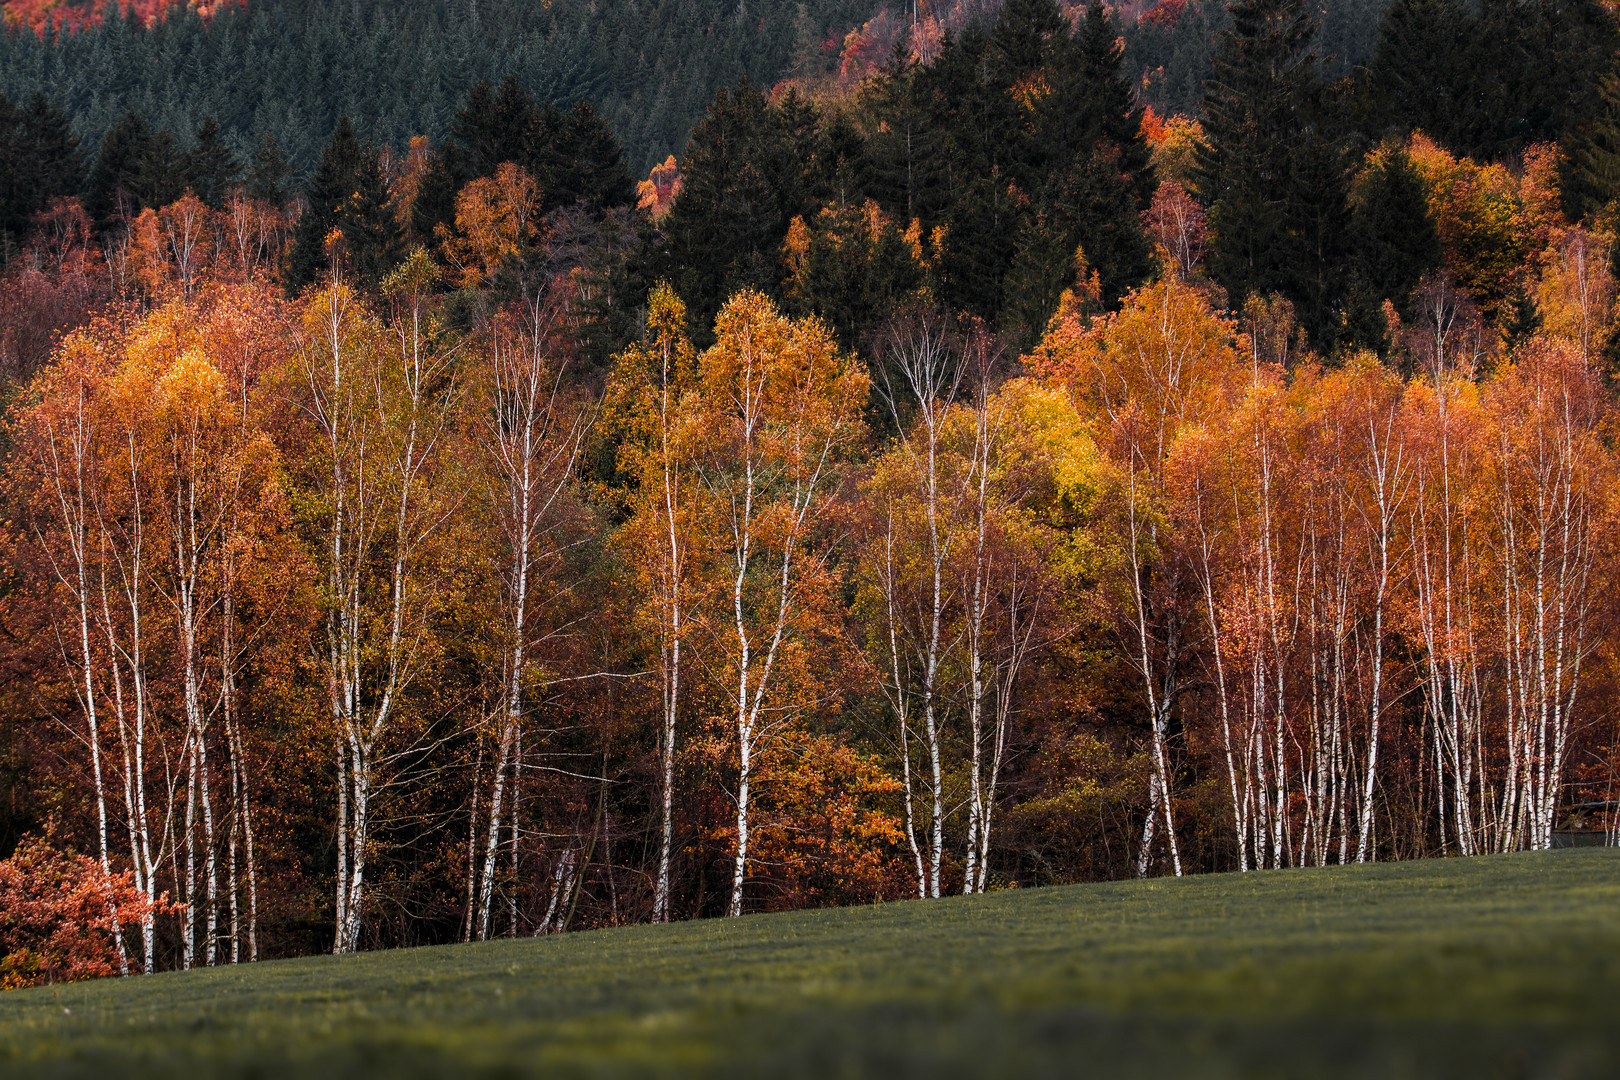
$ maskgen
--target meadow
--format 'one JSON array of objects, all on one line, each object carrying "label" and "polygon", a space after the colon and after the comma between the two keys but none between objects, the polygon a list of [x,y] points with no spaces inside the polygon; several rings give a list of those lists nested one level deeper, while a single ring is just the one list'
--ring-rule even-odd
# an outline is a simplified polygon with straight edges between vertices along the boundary
[{"label": "meadow", "polygon": [[658,926],[631,926],[543,938],[314,958],[26,990],[0,995],[0,1073],[35,1076],[933,1076],[1608,1076],[1620,1068],[1620,850],[1584,850],[1085,885]]}]

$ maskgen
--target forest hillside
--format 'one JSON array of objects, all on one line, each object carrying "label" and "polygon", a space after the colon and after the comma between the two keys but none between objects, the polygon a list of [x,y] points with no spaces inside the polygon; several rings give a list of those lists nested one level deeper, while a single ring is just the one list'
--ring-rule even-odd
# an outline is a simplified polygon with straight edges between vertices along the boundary
[{"label": "forest hillside", "polygon": [[680,148],[717,88],[748,78],[766,87],[791,74],[832,64],[845,32],[871,15],[875,0],[734,3],[729,0],[648,0],[606,4],[575,0],[529,3],[510,0],[331,3],[326,0],[261,0],[252,4],[180,5],[162,12],[91,4],[98,17],[75,33],[53,32],[68,4],[25,13],[21,0],[8,0],[5,35],[0,36],[0,93],[20,104],[39,92],[64,109],[92,153],[105,131],[129,111],[186,142],[205,118],[214,118],[228,147],[245,159],[267,138],[275,140],[299,176],[309,173],[339,116],[348,115],[364,139],[402,151],[414,135],[440,140],[463,97],[478,82],[516,78],[532,96],[566,105],[588,99],[615,130],[637,175]]}]

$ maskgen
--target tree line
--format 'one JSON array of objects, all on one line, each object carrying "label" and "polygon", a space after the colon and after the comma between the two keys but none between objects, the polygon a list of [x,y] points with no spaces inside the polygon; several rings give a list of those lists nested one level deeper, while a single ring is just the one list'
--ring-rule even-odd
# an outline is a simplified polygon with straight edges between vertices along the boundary
[{"label": "tree line", "polygon": [[[1549,847],[1558,831],[1613,827],[1614,221],[1590,131],[1475,158],[1412,124],[1354,142],[1325,121],[1307,11],[1292,0],[1235,3],[1200,119],[1160,116],[1136,104],[1113,17],[1017,0],[923,59],[905,54],[848,91],[741,84],[717,94],[673,180],[636,186],[595,111],[536,102],[514,81],[476,87],[442,138],[393,154],[340,123],[299,200],[286,201],[245,169],[206,189],[207,155],[179,154],[180,190],[151,196],[126,172],[104,204],[58,198],[34,214],[5,279],[4,831],[19,846],[0,874],[20,917],[4,930],[8,984],[87,975],[1135,875],[1310,865]],[[29,106],[15,130],[63,126]],[[29,882],[75,882],[59,903]]]}]

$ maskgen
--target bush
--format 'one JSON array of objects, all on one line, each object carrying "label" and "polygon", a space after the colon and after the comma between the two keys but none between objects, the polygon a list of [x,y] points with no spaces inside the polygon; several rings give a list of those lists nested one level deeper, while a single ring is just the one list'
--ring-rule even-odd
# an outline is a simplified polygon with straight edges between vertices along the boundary
[{"label": "bush", "polygon": [[0,861],[0,989],[86,980],[116,975],[121,969],[116,936],[121,927],[138,924],[157,907],[135,888],[131,874],[109,874],[93,859],[58,851],[40,838],[24,838],[10,858]]}]

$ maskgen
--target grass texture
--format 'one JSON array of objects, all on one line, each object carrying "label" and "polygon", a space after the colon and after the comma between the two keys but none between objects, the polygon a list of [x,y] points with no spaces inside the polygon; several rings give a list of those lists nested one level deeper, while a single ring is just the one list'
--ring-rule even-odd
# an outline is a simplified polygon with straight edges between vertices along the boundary
[{"label": "grass texture", "polygon": [[1583,850],[999,892],[986,896],[574,933],[558,937],[292,960],[0,994],[0,1074],[63,1077],[672,1076],[857,1077],[1591,1077],[1620,1075],[1620,850]]}]

